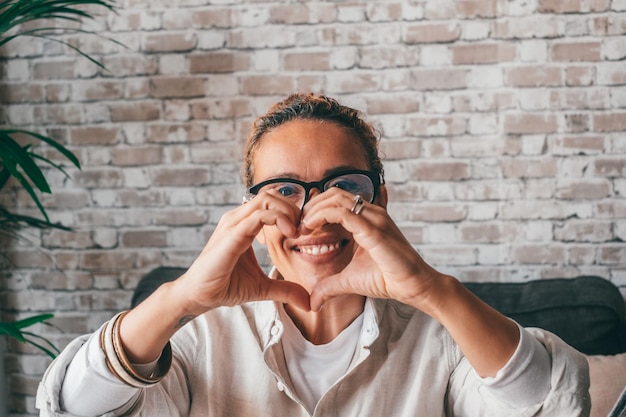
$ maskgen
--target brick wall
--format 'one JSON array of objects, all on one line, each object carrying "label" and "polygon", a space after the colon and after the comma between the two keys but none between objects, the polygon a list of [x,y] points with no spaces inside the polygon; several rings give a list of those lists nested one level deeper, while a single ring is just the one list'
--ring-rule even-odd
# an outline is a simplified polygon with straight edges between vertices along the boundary
[{"label": "brick wall", "polygon": [[[5,319],[34,313],[53,310],[58,329],[38,328],[62,347],[76,335],[94,330],[115,311],[126,308],[139,277],[157,265],[189,265],[203,245],[223,213],[241,202],[242,188],[239,171],[241,141],[251,120],[271,103],[293,91],[322,91],[367,112],[381,131],[391,213],[428,262],[462,279],[514,281],[597,273],[626,289],[626,2],[622,0],[418,0],[399,2],[288,1],[124,0],[117,14],[102,16],[89,26],[128,45],[126,49],[96,37],[69,36],[65,39],[100,58],[110,71],[103,71],[59,45],[23,38],[4,51],[0,66],[1,121],[14,127],[42,129],[67,144],[81,159],[83,170],[70,170],[70,180],[51,172],[54,194],[43,198],[52,218],[74,228],[75,232],[30,231],[26,241],[3,241],[4,259],[1,306]],[[7,360],[11,415],[33,415],[36,385],[49,360],[29,348],[10,343]],[[36,213],[23,192],[3,193],[1,202]]]}]

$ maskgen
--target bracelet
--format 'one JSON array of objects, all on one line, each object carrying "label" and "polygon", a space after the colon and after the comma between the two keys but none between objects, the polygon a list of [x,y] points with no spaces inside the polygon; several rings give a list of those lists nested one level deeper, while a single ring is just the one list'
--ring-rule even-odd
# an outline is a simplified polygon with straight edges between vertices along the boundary
[{"label": "bracelet", "polygon": [[119,329],[121,321],[128,312],[128,310],[115,315],[104,327],[100,334],[100,346],[104,354],[107,367],[112,374],[121,381],[130,386],[138,388],[143,388],[151,386],[159,382],[167,373],[171,365],[172,358],[171,343],[167,343],[157,363],[156,369],[149,376],[143,376],[137,373],[128,359],[124,351],[121,340]]}]

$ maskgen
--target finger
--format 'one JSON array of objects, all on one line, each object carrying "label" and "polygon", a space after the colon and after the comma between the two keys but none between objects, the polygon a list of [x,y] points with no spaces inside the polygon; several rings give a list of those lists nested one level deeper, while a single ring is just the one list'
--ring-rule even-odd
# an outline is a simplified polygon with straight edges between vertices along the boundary
[{"label": "finger", "polygon": [[291,305],[306,311],[310,311],[310,298],[308,292],[303,287],[296,283],[282,280],[274,280],[268,278],[264,299],[277,301],[282,303]]}]

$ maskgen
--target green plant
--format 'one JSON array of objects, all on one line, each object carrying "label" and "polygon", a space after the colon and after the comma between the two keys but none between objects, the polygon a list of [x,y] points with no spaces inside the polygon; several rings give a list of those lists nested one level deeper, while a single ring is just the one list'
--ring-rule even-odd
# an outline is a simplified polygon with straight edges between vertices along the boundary
[{"label": "green plant", "polygon": [[[0,206],[0,233],[10,237],[19,237],[18,231],[25,227],[33,227],[41,229],[53,228],[71,230],[62,224],[51,222],[45,208],[41,202],[38,193],[52,193],[45,175],[45,169],[57,170],[67,175],[64,167],[39,153],[33,145],[37,143],[44,143],[53,148],[76,168],[80,169],[79,160],[70,150],[52,138],[40,133],[22,129],[0,128],[0,189],[4,188],[12,177],[16,181],[17,185],[26,191],[39,210],[43,218],[36,217],[13,212],[5,207]],[[114,0],[0,0],[0,47],[19,37],[26,36],[41,38],[67,46],[98,66],[104,68],[100,62],[83,52],[77,47],[59,37],[59,28],[51,22],[68,22],[75,24],[76,28],[62,29],[62,33],[74,32],[101,36],[95,33],[78,28],[83,21],[95,18],[89,11],[90,7],[100,7],[110,11],[115,11]],[[23,329],[37,323],[45,323],[54,315],[43,314],[12,322],[0,322],[0,335],[8,335],[22,342],[29,343],[53,357],[56,351],[54,345],[44,338]],[[107,37],[108,40],[119,43]]]}]

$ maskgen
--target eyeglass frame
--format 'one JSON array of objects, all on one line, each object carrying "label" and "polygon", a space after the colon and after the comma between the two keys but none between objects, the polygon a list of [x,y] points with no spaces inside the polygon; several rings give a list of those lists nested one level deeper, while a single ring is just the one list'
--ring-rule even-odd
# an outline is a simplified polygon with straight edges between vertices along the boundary
[{"label": "eyeglass frame", "polygon": [[302,209],[310,198],[310,191],[315,188],[322,193],[328,190],[323,188],[326,184],[334,179],[345,175],[358,174],[367,176],[370,180],[373,186],[373,191],[372,196],[368,203],[373,203],[378,195],[380,186],[385,184],[384,178],[381,172],[353,169],[344,170],[331,174],[319,181],[307,182],[287,177],[282,177],[269,179],[256,184],[248,188],[246,195],[244,198],[244,202],[248,201],[258,194],[262,187],[272,184],[282,182],[299,185],[304,188],[305,194],[303,202],[299,208]]}]

